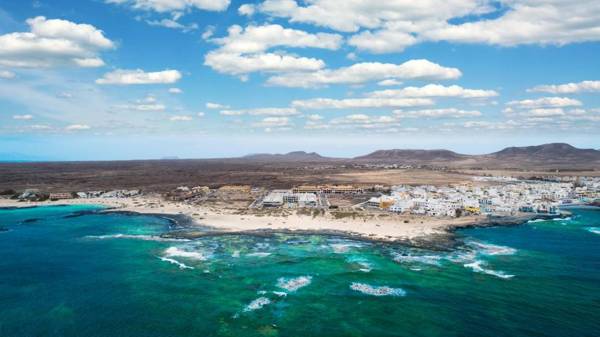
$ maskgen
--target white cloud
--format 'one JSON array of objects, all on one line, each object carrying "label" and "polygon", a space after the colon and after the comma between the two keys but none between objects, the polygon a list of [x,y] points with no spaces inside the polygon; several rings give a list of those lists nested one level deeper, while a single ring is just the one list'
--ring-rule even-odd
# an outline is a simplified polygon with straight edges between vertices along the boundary
[{"label": "white cloud", "polygon": [[16,77],[16,74],[13,72],[5,70],[0,70],[0,79],[12,79]]},{"label": "white cloud", "polygon": [[473,117],[480,116],[483,114],[479,111],[475,110],[465,110],[453,108],[446,108],[444,109],[433,109],[411,110],[406,111],[402,110],[395,110],[393,113],[397,116],[403,118],[450,118]]},{"label": "white cloud", "polygon": [[111,49],[115,47],[114,43],[105,37],[102,31],[89,24],[78,24],[66,20],[54,19],[47,19],[41,15],[26,21],[30,28],[30,32],[17,32],[0,35],[0,65],[16,67],[50,67],[64,65],[87,67],[98,67],[105,64],[98,56],[100,51]]},{"label": "white cloud", "polygon": [[142,69],[132,70],[119,69],[114,71],[107,73],[101,78],[96,80],[97,84],[133,85],[136,84],[168,84],[177,82],[182,76],[180,72],[176,70],[167,70],[156,72],[144,72]]},{"label": "white cloud", "polygon": [[22,115],[13,115],[12,118],[16,120],[29,120],[33,119],[33,116],[29,114],[26,114]]},{"label": "white cloud", "polygon": [[281,52],[266,52],[272,48],[278,47],[289,48],[318,48],[334,50],[340,48],[343,38],[337,34],[319,33],[313,34],[299,30],[286,28],[272,23],[271,25],[241,27],[237,25],[231,26],[228,30],[228,36],[220,38],[214,38],[210,40],[221,47],[206,54],[204,64],[219,72],[236,75],[240,75],[255,72],[312,71],[323,68],[325,64],[321,59],[302,57]]},{"label": "white cloud", "polygon": [[564,97],[542,97],[544,98],[520,100],[507,102],[507,105],[518,108],[523,109],[548,108],[564,107],[575,106],[581,106],[582,102],[578,100]]},{"label": "white cloud", "polygon": [[215,27],[210,25],[208,26],[207,26],[201,36],[201,37],[203,40],[207,40],[213,36],[215,29]]},{"label": "white cloud", "polygon": [[368,94],[369,97],[448,97],[471,98],[488,98],[498,96],[497,92],[493,90],[467,89],[457,85],[446,86],[434,84],[429,84],[422,87],[407,87],[400,89],[394,89],[375,91]]},{"label": "white cloud", "polygon": [[168,89],[168,92],[172,94],[180,94],[184,92],[179,88],[173,87]]},{"label": "white cloud", "polygon": [[558,85],[540,85],[527,90],[530,92],[543,92],[555,94],[566,94],[586,92],[600,92],[600,81],[584,81],[576,83],[570,83]]},{"label": "white cloud", "polygon": [[177,116],[172,116],[168,119],[171,121],[191,121],[193,118],[191,116],[183,115],[175,115]]},{"label": "white cloud", "polygon": [[320,69],[324,67],[325,63],[321,60],[313,58],[299,57],[269,53],[264,53],[249,55],[243,55],[232,53],[209,52],[205,58],[205,65],[209,66],[215,70],[221,73],[236,75],[241,75],[253,72],[275,72],[298,71],[312,71]]},{"label": "white cloud", "polygon": [[379,81],[377,84],[380,86],[398,86],[403,84],[404,83],[395,79],[387,79],[385,80]]},{"label": "white cloud", "polygon": [[217,103],[209,102],[207,102],[205,106],[209,109],[226,109],[230,108],[230,106]]},{"label": "white cloud", "polygon": [[418,41],[413,34],[400,31],[385,30],[381,30],[374,33],[367,31],[361,33],[353,36],[349,39],[348,44],[355,47],[360,50],[369,51],[375,53],[402,52],[405,48],[417,43]]},{"label": "white cloud", "polygon": [[184,32],[188,32],[196,30],[199,28],[198,24],[194,23],[193,23],[186,25],[182,24],[176,20],[164,18],[160,20],[146,20],[146,24],[147,23],[152,26],[157,26],[172,29],[176,29],[180,30]]},{"label": "white cloud", "polygon": [[[474,0],[429,0],[419,1],[391,0],[383,1],[361,0],[345,1],[342,6],[337,0],[314,0],[306,1],[284,0],[266,0],[259,4],[250,6],[251,10],[260,12],[278,18],[285,18],[292,22],[306,23],[330,28],[337,31],[357,33],[349,39],[349,44],[363,50],[377,53],[398,52],[413,44],[430,41],[444,41],[468,43],[480,43],[507,46],[511,46],[523,44],[556,45],[600,40],[600,31],[597,24],[600,20],[600,12],[597,0],[570,1],[566,0],[549,0],[545,1],[515,0],[497,2]],[[485,18],[480,14],[492,14]]]},{"label": "white cloud", "polygon": [[379,63],[375,62],[367,63],[357,63],[351,66],[332,70],[328,69],[321,70],[309,73],[293,73],[277,75],[268,79],[267,83],[273,85],[292,87],[312,88],[326,86],[332,84],[360,84],[372,81],[379,81],[389,79],[436,80],[458,79],[462,74],[459,69],[446,67],[440,65],[424,59],[416,59],[399,64]]},{"label": "white cloud", "polygon": [[320,98],[314,98],[316,99],[300,100],[296,100],[292,102],[292,105],[297,108],[304,109],[342,109],[365,108],[374,108],[395,107],[399,108],[404,107],[411,107],[418,106],[433,105],[433,101],[426,98],[396,98],[392,99],[388,98],[360,98],[342,99]]},{"label": "white cloud", "polygon": [[306,118],[311,121],[316,121],[323,120],[324,118],[324,117],[318,114],[310,114],[312,115],[308,115]]},{"label": "white cloud", "polygon": [[254,15],[255,11],[255,6],[251,4],[242,4],[238,9],[238,13],[241,15],[247,16],[251,16]]},{"label": "white cloud", "polygon": [[150,10],[163,13],[164,12],[181,12],[193,9],[197,9],[209,11],[223,11],[227,9],[230,3],[230,0],[106,0],[105,3],[120,4],[127,4],[131,6],[135,9]]},{"label": "white cloud", "polygon": [[463,0],[446,1],[442,0],[413,1],[399,0],[376,1],[368,0],[359,0],[347,1],[342,4],[335,0],[313,0],[304,2],[305,6],[300,6],[296,0],[267,0],[254,7],[258,11],[276,17],[287,18],[292,22],[298,22],[314,24],[345,32],[354,32],[362,28],[374,29],[382,26],[389,22],[403,22],[415,24],[424,21],[444,21],[453,17],[460,17],[480,11],[487,7],[483,1]]},{"label": "white cloud", "polygon": [[70,131],[86,130],[91,129],[91,127],[87,125],[83,124],[72,124],[65,127],[65,130]]},{"label": "white cloud", "polygon": [[228,36],[221,38],[215,38],[211,41],[221,46],[220,51],[224,53],[255,53],[262,52],[274,47],[310,48],[319,48],[332,50],[336,50],[340,48],[342,41],[342,36],[337,34],[321,33],[312,34],[301,30],[286,28],[276,24],[259,26],[247,26],[246,28],[236,25],[231,26],[228,30]]},{"label": "white cloud", "polygon": [[203,112],[198,112],[196,115],[199,117],[204,117],[205,115],[205,113]]},{"label": "white cloud", "polygon": [[252,124],[253,127],[263,127],[267,128],[274,127],[283,127],[288,126],[290,125],[288,117],[267,117],[262,120],[262,121],[255,123]]},{"label": "white cloud", "polygon": [[294,108],[257,108],[253,109],[228,110],[219,111],[221,115],[232,116],[237,116],[246,114],[251,115],[258,115],[281,116],[291,116],[300,114],[301,113]]}]

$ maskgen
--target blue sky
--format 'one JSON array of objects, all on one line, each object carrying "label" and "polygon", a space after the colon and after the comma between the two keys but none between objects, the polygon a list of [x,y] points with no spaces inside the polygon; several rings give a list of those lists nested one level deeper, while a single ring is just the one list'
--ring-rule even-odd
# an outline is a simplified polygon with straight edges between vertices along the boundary
[{"label": "blue sky", "polygon": [[267,0],[255,1],[203,0],[108,0],[72,1],[0,1],[0,155],[9,158],[64,160],[127,159],[173,157],[187,158],[235,156],[249,153],[306,150],[334,156],[352,156],[383,148],[446,148],[465,153],[491,152],[506,146],[566,142],[582,147],[599,148],[600,114],[600,5],[597,1],[535,0],[488,1],[484,0],[414,1]]}]

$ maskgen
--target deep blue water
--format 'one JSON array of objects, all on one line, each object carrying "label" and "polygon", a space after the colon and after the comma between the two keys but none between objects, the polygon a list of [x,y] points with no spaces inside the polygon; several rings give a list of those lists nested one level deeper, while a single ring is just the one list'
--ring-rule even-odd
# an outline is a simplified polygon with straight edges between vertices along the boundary
[{"label": "deep blue water", "polygon": [[237,236],[206,238],[193,241],[165,241],[156,236],[169,230],[170,222],[152,216],[95,213],[96,206],[64,206],[0,210],[0,336],[358,336],[600,336],[600,211],[596,209],[574,209],[572,219],[529,223],[518,226],[462,230],[460,234],[465,244],[453,252],[440,252],[360,242],[335,237],[278,235],[268,238]]}]

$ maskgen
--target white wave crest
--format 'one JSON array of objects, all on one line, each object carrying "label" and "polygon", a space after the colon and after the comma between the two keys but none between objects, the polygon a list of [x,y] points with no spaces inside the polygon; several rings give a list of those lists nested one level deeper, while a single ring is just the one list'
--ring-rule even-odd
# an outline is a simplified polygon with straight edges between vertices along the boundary
[{"label": "white wave crest", "polygon": [[470,263],[464,264],[464,267],[469,268],[476,272],[481,273],[482,273],[494,276],[504,279],[509,279],[515,276],[513,275],[507,274],[501,271],[496,271],[489,269],[483,267],[487,264],[483,261],[479,260],[476,260]]},{"label": "white wave crest", "polygon": [[186,239],[164,238],[159,236],[149,235],[141,235],[125,234],[117,233],[119,234],[101,235],[94,235],[86,236],[86,238],[91,239],[97,239],[101,240],[110,239],[134,239],[147,241],[168,242],[179,242],[190,241]]},{"label": "white wave crest", "polygon": [[255,257],[260,257],[260,258],[269,256],[272,253],[264,252],[254,252],[256,253],[252,253],[246,254],[246,256]]},{"label": "white wave crest", "polygon": [[277,283],[277,287],[284,289],[285,289],[290,292],[293,292],[299,289],[308,285],[312,282],[312,276],[299,276],[301,277],[291,278],[287,279],[282,277],[278,279]]},{"label": "white wave crest", "polygon": [[414,264],[424,264],[429,265],[440,266],[440,262],[443,256],[437,255],[421,255],[403,254],[395,252],[392,253],[394,261],[399,263]]},{"label": "white wave crest", "polygon": [[350,286],[351,289],[360,292],[364,294],[375,296],[406,296],[406,291],[400,288],[393,288],[386,286],[372,286],[368,284],[363,283],[353,282]]},{"label": "white wave crest", "polygon": [[591,233],[595,234],[600,235],[600,227],[587,227],[586,230]]},{"label": "white wave crest", "polygon": [[208,257],[202,253],[201,252],[184,250],[173,246],[174,247],[170,247],[164,251],[164,254],[169,257],[182,257],[197,260],[204,261],[208,259]]},{"label": "white wave crest", "polygon": [[511,247],[491,244],[487,243],[474,241],[471,241],[467,244],[477,249],[479,253],[486,255],[513,255],[518,251]]},{"label": "white wave crest", "polygon": [[349,252],[351,248],[358,248],[363,247],[363,245],[359,243],[351,242],[342,242],[338,243],[333,243],[329,245],[332,249],[334,253],[341,254]]},{"label": "white wave crest", "polygon": [[246,312],[262,309],[265,306],[271,303],[270,299],[269,299],[265,297],[259,297],[246,306],[243,311]]},{"label": "white wave crest", "polygon": [[177,265],[180,269],[194,269],[193,267],[185,265],[185,264],[178,261],[174,259],[165,257],[157,257],[161,260],[173,264]]}]

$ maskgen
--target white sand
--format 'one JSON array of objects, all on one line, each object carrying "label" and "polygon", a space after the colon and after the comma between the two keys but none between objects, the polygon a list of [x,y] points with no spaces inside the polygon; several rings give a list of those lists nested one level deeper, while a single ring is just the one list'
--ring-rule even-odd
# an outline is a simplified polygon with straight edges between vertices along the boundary
[{"label": "white sand", "polygon": [[94,204],[117,208],[118,210],[154,214],[181,214],[189,216],[198,224],[212,227],[221,231],[249,231],[265,229],[275,230],[322,231],[337,231],[351,233],[375,240],[387,240],[412,239],[436,233],[441,233],[449,228],[465,226],[481,221],[485,217],[475,216],[456,218],[437,218],[422,216],[400,216],[388,214],[387,216],[376,215],[369,219],[348,217],[337,219],[328,214],[315,217],[304,215],[293,214],[285,216],[270,215],[260,216],[253,214],[235,214],[235,210],[219,209],[212,207],[198,206],[162,200],[158,197],[140,197],[116,199],[97,198],[89,199],[76,199],[40,202],[19,202],[14,200],[0,199],[0,207],[20,207],[44,205],[77,204]]}]

